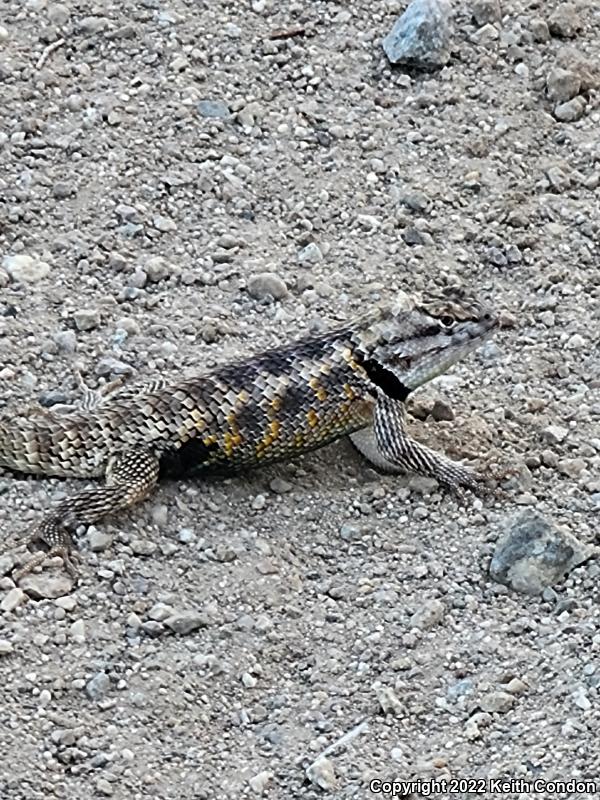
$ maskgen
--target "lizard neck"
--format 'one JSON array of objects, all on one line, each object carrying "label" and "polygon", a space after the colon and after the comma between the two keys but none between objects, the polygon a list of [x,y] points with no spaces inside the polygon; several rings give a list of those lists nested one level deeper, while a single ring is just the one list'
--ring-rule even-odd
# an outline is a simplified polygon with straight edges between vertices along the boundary
[{"label": "lizard neck", "polygon": [[392,371],[387,369],[374,359],[366,359],[362,361],[362,365],[370,381],[388,397],[397,401],[405,402],[411,391]]}]

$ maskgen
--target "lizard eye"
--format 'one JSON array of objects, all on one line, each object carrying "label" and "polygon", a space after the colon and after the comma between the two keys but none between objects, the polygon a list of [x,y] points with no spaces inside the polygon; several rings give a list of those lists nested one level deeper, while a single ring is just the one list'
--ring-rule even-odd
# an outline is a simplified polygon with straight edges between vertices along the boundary
[{"label": "lizard eye", "polygon": [[440,317],[439,320],[442,325],[447,328],[451,328],[454,324],[455,320],[452,316],[446,314]]}]

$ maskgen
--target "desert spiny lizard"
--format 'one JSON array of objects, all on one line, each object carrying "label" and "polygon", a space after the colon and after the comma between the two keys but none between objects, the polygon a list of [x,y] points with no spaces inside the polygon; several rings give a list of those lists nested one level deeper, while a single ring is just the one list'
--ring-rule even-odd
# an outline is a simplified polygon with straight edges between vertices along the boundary
[{"label": "desert spiny lizard", "polygon": [[348,434],[359,451],[378,467],[392,472],[410,470],[432,477],[449,486],[475,488],[480,476],[408,437],[404,424],[404,401],[414,389],[442,373],[481,344],[498,326],[497,318],[478,303],[450,296],[423,301],[401,294],[393,307],[376,309],[358,321],[318,335],[313,335],[193,378],[134,386],[107,386],[91,402],[88,396],[83,408],[62,415],[51,410],[0,417],[0,467],[37,475],[103,479],[104,483],[88,487],[61,502],[45,516],[29,543],[39,547],[31,559],[15,575],[16,580],[51,555],[61,555],[68,571],[76,572],[70,558],[73,531],[145,499],[153,490],[162,473],[180,474],[212,468],[235,471],[305,453]]}]

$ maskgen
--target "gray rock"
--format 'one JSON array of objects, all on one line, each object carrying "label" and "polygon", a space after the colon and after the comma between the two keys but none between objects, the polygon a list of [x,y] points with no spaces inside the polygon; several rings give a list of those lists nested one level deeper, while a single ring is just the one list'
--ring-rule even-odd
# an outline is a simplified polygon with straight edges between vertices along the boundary
[{"label": "gray rock", "polygon": [[85,685],[85,693],[90,700],[94,701],[98,701],[104,698],[110,689],[110,680],[108,676],[105,672],[99,672]]},{"label": "gray rock", "polygon": [[340,535],[343,540],[347,541],[351,541],[360,537],[360,530],[356,524],[350,523],[343,523],[340,528]]},{"label": "gray rock", "polygon": [[54,599],[70,593],[73,588],[73,582],[71,578],[63,574],[54,575],[43,572],[39,574],[30,574],[23,577],[19,583],[20,586],[27,594],[35,599]]},{"label": "gray rock", "polygon": [[23,254],[8,255],[3,258],[3,266],[6,271],[12,280],[19,282],[30,283],[35,283],[43,279],[49,274],[50,270],[49,264],[35,256]]},{"label": "gray rock", "polygon": [[242,674],[241,679],[242,684],[246,688],[254,688],[257,686],[258,682],[257,678],[247,671]]},{"label": "gray rock", "polygon": [[138,556],[143,556],[145,557],[153,555],[157,549],[157,544],[149,539],[143,538],[135,538],[131,541],[130,546],[133,553]]},{"label": "gray rock", "polygon": [[482,711],[490,713],[502,713],[508,711],[516,701],[513,695],[503,691],[492,691],[482,696],[480,700],[479,705]]},{"label": "gray rock", "polygon": [[83,35],[92,35],[104,31],[108,25],[108,18],[101,16],[90,16],[82,18],[79,22],[78,29]]},{"label": "gray rock", "polygon": [[152,507],[151,511],[152,521],[160,528],[164,528],[168,525],[169,515],[169,509],[167,505],[163,503],[157,503]]},{"label": "gray rock", "polygon": [[471,7],[471,12],[476,24],[481,26],[499,21],[501,18],[500,0],[473,0]]},{"label": "gray rock", "polygon": [[222,101],[206,99],[198,102],[197,107],[199,114],[204,117],[226,119],[230,117],[231,113],[227,104]]},{"label": "gray rock", "polygon": [[[16,564],[16,558],[10,553],[5,553],[0,556],[0,576],[5,575],[12,571]],[[0,494],[7,490],[5,489],[0,490]]]},{"label": "gray rock", "polygon": [[449,686],[447,690],[447,695],[451,700],[455,700],[460,697],[462,697],[472,693],[474,686],[473,681],[467,678],[464,678]]},{"label": "gray rock", "polygon": [[161,256],[156,256],[149,259],[144,264],[144,271],[146,274],[149,281],[153,283],[159,282],[169,277],[173,271],[173,267],[166,259]]},{"label": "gray rock", "polygon": [[544,440],[551,443],[561,443],[566,439],[569,433],[569,429],[558,425],[548,425],[542,432]]},{"label": "gray rock", "polygon": [[284,494],[289,492],[293,490],[293,485],[287,481],[279,477],[276,477],[271,480],[269,485],[271,490],[277,494]]},{"label": "gray rock", "polygon": [[559,67],[555,67],[548,75],[546,79],[546,87],[548,99],[553,102],[558,103],[563,103],[573,98],[579,94],[581,83],[579,76],[575,72]]},{"label": "gray rock", "polygon": [[547,22],[543,19],[539,17],[532,17],[529,24],[530,30],[533,37],[534,41],[543,43],[548,41],[550,37],[550,33]]},{"label": "gray rock", "polygon": [[14,647],[12,643],[8,640],[4,639],[0,639],[0,655],[8,655],[14,651]]},{"label": "gray rock", "polygon": [[3,612],[8,613],[12,611],[20,605],[25,600],[26,596],[25,592],[20,588],[12,588],[5,596],[0,604],[0,608]]},{"label": "gray rock", "polygon": [[148,610],[148,616],[149,618],[155,621],[162,622],[168,619],[174,615],[175,611],[173,607],[161,602],[158,602]]},{"label": "gray rock", "polygon": [[583,686],[579,686],[572,694],[573,701],[576,706],[582,710],[585,711],[589,710],[592,706],[592,704],[588,697],[585,689]]},{"label": "gray rock", "polygon": [[586,467],[586,463],[584,459],[580,458],[575,458],[571,459],[563,459],[557,462],[558,471],[571,478],[575,479],[579,477],[581,473]]},{"label": "gray rock", "polygon": [[76,194],[76,190],[73,184],[63,181],[59,181],[54,184],[52,191],[52,195],[54,199],[62,200],[70,197]]},{"label": "gray rock", "polygon": [[385,715],[392,714],[400,715],[404,709],[403,703],[400,700],[391,686],[377,686],[375,688],[377,699],[382,711]]},{"label": "gray rock", "polygon": [[168,627],[175,633],[182,635],[188,634],[198,629],[209,625],[209,621],[205,613],[200,611],[191,610],[176,612],[163,622]]},{"label": "gray rock", "polygon": [[248,783],[253,792],[257,794],[262,794],[265,790],[270,782],[274,779],[274,773],[268,770],[264,770],[248,779]]},{"label": "gray rock", "polygon": [[178,532],[177,537],[180,542],[184,544],[190,544],[195,540],[196,536],[193,530],[189,528],[181,528]]},{"label": "gray rock", "polygon": [[74,621],[71,625],[69,629],[69,634],[72,639],[77,643],[81,644],[85,642],[86,638],[86,634],[85,621],[81,619]]},{"label": "gray rock", "polygon": [[505,255],[509,263],[520,263],[522,260],[522,254],[520,250],[515,244],[510,244],[507,246]]},{"label": "gray rock", "polygon": [[233,235],[232,233],[224,233],[217,239],[216,244],[220,247],[227,250],[235,248],[243,245],[243,241],[241,237]]},{"label": "gray rock", "polygon": [[306,774],[310,782],[314,785],[323,790],[328,791],[335,789],[337,785],[334,769],[331,761],[322,755],[306,769]]},{"label": "gray rock", "polygon": [[55,599],[55,606],[63,609],[67,611],[72,611],[76,608],[77,604],[77,600],[71,595]]},{"label": "gray rock", "polygon": [[300,250],[297,257],[300,263],[317,263],[323,261],[323,255],[321,250],[317,244],[313,242],[311,242]]},{"label": "gray rock", "polygon": [[383,49],[392,64],[403,64],[424,69],[443,66],[449,62],[452,32],[451,9],[449,0],[413,0],[406,10],[398,19],[390,32],[383,41]]},{"label": "gray rock", "polygon": [[261,300],[272,298],[279,301],[288,295],[288,290],[284,281],[277,275],[271,272],[261,272],[250,277],[247,288],[249,293],[253,298]]},{"label": "gray rock", "polygon": [[422,192],[418,191],[413,191],[402,196],[401,202],[411,210],[421,214],[425,213],[430,206],[431,202],[428,196]]},{"label": "gray rock", "polygon": [[432,243],[431,237],[425,232],[419,230],[412,226],[408,226],[402,233],[402,238],[407,245],[412,246],[427,245]]},{"label": "gray rock", "polygon": [[101,552],[107,549],[110,545],[112,541],[112,537],[107,533],[93,526],[90,526],[87,532],[87,539],[91,552]]},{"label": "gray rock", "polygon": [[575,4],[566,2],[561,2],[551,15],[548,21],[549,32],[554,36],[562,38],[571,38],[575,37],[582,26],[582,22]]},{"label": "gray rock", "polygon": [[74,353],[77,348],[77,338],[75,332],[71,330],[64,331],[60,331],[53,335],[53,340],[58,348],[59,352],[66,353]]},{"label": "gray rock", "polygon": [[82,309],[75,312],[73,316],[76,328],[80,331],[89,331],[95,329],[101,323],[101,315],[99,309]]},{"label": "gray rock", "polygon": [[506,266],[508,262],[506,257],[502,250],[496,246],[492,246],[487,249],[486,255],[488,260],[493,264],[497,266]]},{"label": "gray rock", "polygon": [[100,359],[95,370],[96,374],[101,377],[114,377],[122,375],[132,375],[135,371],[132,366],[124,362],[110,356]]},{"label": "gray rock", "polygon": [[60,3],[55,3],[48,6],[47,11],[48,18],[50,22],[58,27],[65,25],[69,21],[71,14],[70,9],[66,6]]},{"label": "gray rock", "polygon": [[570,178],[559,166],[550,166],[546,172],[546,176],[551,186],[556,192],[561,193],[567,191],[570,187]]},{"label": "gray rock", "polygon": [[445,606],[439,599],[432,599],[424,603],[411,617],[409,623],[410,627],[421,628],[419,629],[427,630],[439,623],[443,618],[445,611]]},{"label": "gray rock", "polygon": [[153,220],[153,224],[156,229],[162,232],[172,232],[177,230],[177,226],[175,222],[171,218],[160,215],[156,215]]},{"label": "gray rock", "polygon": [[434,402],[431,412],[432,418],[436,421],[452,421],[455,419],[455,415],[451,406],[444,401],[437,399]]},{"label": "gray rock", "polygon": [[541,594],[545,588],[554,584],[575,567],[594,555],[596,549],[579,541],[571,534],[562,530],[548,521],[539,513],[532,509],[527,509],[509,521],[505,532],[498,540],[490,567],[490,574],[493,579],[512,588],[516,591],[531,595]]},{"label": "gray rock", "polygon": [[254,510],[261,510],[265,508],[267,501],[267,497],[263,494],[258,494],[253,500],[251,505]]},{"label": "gray rock", "polygon": [[600,66],[597,59],[595,60],[586,56],[577,49],[569,46],[570,47],[563,47],[558,54],[557,61],[558,66],[577,74],[581,83],[581,92],[586,94],[600,88]]},{"label": "gray rock", "polygon": [[563,122],[574,122],[580,119],[584,115],[586,108],[586,102],[583,97],[578,96],[564,103],[557,105],[554,110],[554,115],[557,120]]},{"label": "gray rock", "polygon": [[504,690],[510,694],[515,695],[521,694],[527,691],[529,687],[527,683],[516,677],[511,679],[508,683],[504,685]]}]

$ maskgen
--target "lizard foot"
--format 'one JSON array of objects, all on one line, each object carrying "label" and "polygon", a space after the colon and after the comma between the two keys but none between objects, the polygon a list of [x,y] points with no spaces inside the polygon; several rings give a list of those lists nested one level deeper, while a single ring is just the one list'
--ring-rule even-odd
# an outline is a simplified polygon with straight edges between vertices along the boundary
[{"label": "lizard foot", "polygon": [[29,574],[47,559],[57,556],[61,556],[66,572],[76,581],[78,577],[78,570],[75,562],[75,558],[74,554],[67,545],[61,544],[52,547],[46,551],[40,550],[34,553],[30,559],[21,567],[13,573],[13,579],[16,584],[25,576]]}]

